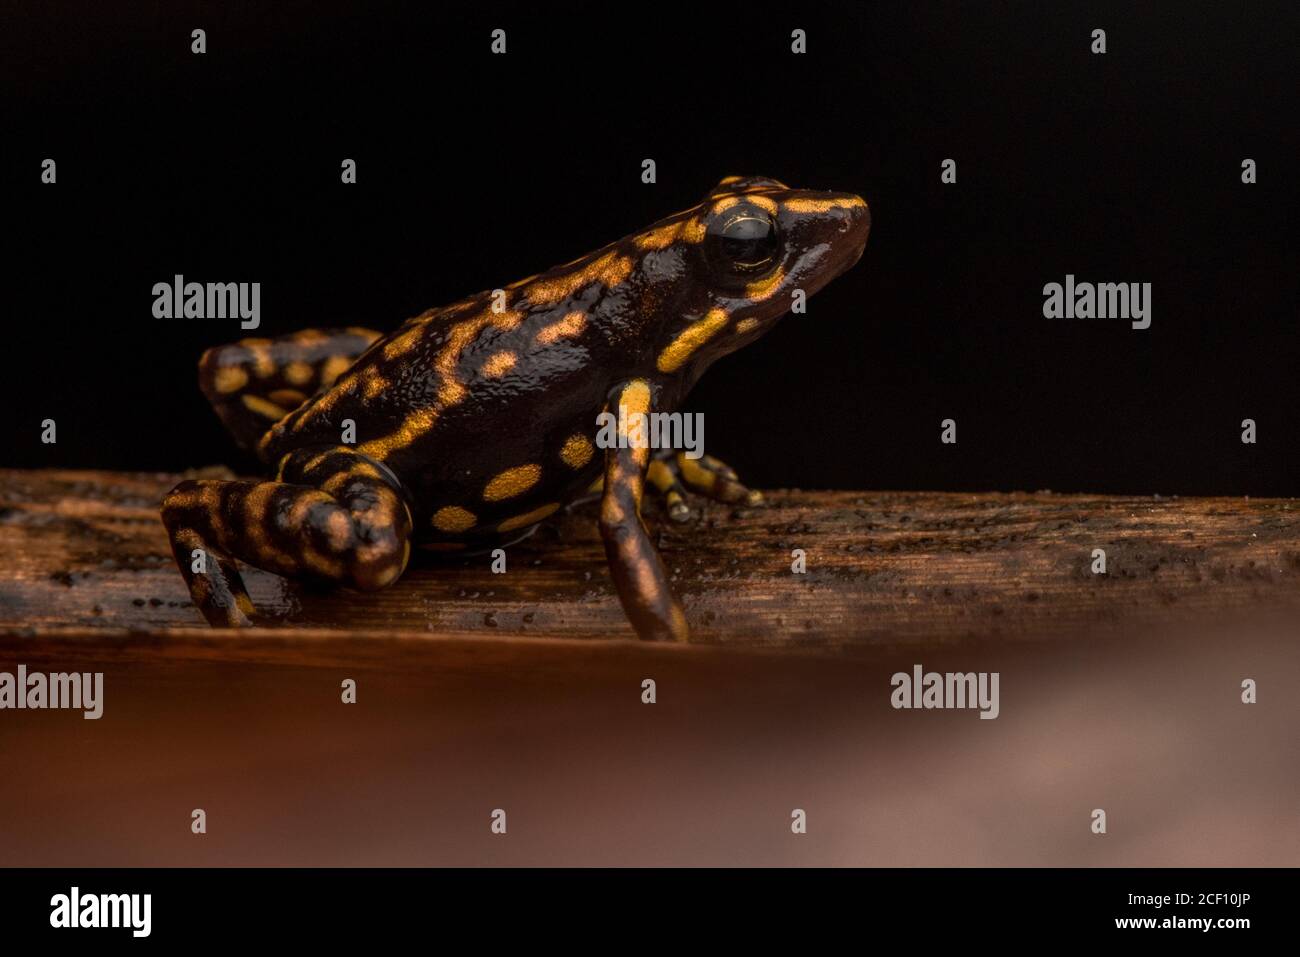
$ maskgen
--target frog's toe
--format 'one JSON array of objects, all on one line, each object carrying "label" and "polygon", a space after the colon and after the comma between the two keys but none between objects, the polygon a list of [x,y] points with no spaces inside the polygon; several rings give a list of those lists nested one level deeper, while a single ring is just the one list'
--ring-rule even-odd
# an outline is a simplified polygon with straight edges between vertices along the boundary
[{"label": "frog's toe", "polygon": [[691,490],[717,501],[727,504],[762,505],[765,501],[761,492],[750,489],[740,482],[735,471],[724,462],[712,456],[705,455],[697,459],[690,459],[682,452],[677,452],[674,458],[680,478]]},{"label": "frog's toe", "polygon": [[647,471],[647,480],[663,499],[669,519],[676,523],[685,523],[691,518],[691,511],[685,500],[685,491],[679,480],[675,465],[669,459],[656,459],[650,462]]},{"label": "frog's toe", "polygon": [[183,574],[194,604],[211,626],[233,628],[252,627],[255,623],[255,611],[235,563],[230,557],[212,546],[209,540],[185,520],[185,512],[195,499],[198,483],[190,481],[177,486],[167,497],[163,506],[163,518],[170,536],[174,556]]}]

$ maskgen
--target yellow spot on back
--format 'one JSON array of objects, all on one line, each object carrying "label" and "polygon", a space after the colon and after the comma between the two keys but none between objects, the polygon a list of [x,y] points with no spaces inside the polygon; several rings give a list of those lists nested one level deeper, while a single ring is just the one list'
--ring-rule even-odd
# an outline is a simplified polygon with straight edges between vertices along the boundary
[{"label": "yellow spot on back", "polygon": [[592,458],[594,450],[590,441],[583,434],[574,434],[565,441],[560,453],[560,457],[565,464],[575,469],[579,469],[585,466]]},{"label": "yellow spot on back", "polygon": [[441,531],[451,533],[459,533],[469,530],[478,522],[474,514],[463,508],[456,506],[448,506],[440,509],[432,516],[432,525]]},{"label": "yellow spot on back", "polygon": [[372,458],[382,460],[394,451],[408,446],[429,430],[437,420],[438,414],[437,409],[420,409],[408,415],[400,427],[389,435],[364,443],[357,447],[357,451]]},{"label": "yellow spot on back", "polygon": [[627,278],[633,267],[632,259],[612,250],[583,267],[553,278],[534,281],[525,289],[525,295],[531,303],[548,305],[557,303],[594,282],[599,282],[608,287],[615,286]]},{"label": "yellow spot on back", "polygon": [[504,520],[497,527],[497,531],[505,532],[532,525],[556,512],[560,507],[558,503],[549,503],[527,513]]},{"label": "yellow spot on back", "polygon": [[241,344],[248,348],[251,354],[255,374],[260,378],[270,377],[276,371],[276,364],[270,352],[271,343],[264,339],[250,340],[243,340]]},{"label": "yellow spot on back", "polygon": [[321,381],[324,386],[331,386],[351,365],[353,360],[342,356],[333,356],[326,360],[321,369]]},{"label": "yellow spot on back", "polygon": [[439,398],[444,406],[455,405],[464,399],[469,392],[457,379],[457,365],[464,349],[475,340],[484,327],[492,321],[492,314],[490,310],[485,310],[476,316],[453,325],[442,348],[434,360],[434,364],[443,381],[439,387]]},{"label": "yellow spot on back", "polygon": [[383,348],[385,358],[396,358],[410,351],[420,340],[424,333],[423,324],[414,324],[386,344]]},{"label": "yellow spot on back", "polygon": [[[494,314],[490,308],[482,310],[472,318],[453,324],[442,348],[434,359],[434,365],[441,379],[438,389],[438,398],[442,408],[453,406],[464,400],[469,390],[457,379],[457,366],[464,349],[473,343],[483,329],[489,324],[505,330],[515,328],[522,320],[524,313],[514,310]],[[362,453],[381,459],[398,449],[407,447],[431,429],[438,416],[439,409],[420,409],[408,415],[401,426],[388,436],[367,443],[359,448]]]},{"label": "yellow spot on back", "polygon": [[362,389],[366,398],[374,398],[384,392],[389,386],[389,382],[381,375],[376,367],[369,367],[364,371]]},{"label": "yellow spot on back", "polygon": [[308,363],[301,361],[295,361],[287,365],[283,371],[286,380],[295,385],[301,386],[307,384],[313,377],[314,373],[312,368]]},{"label": "yellow spot on back", "polygon": [[241,401],[246,408],[255,413],[272,420],[278,420],[283,418],[288,414],[285,409],[261,397],[249,394],[241,395]]},{"label": "yellow spot on back", "polygon": [[305,401],[306,397],[302,392],[292,389],[279,389],[270,393],[268,397],[271,401],[281,406],[288,408],[293,408],[301,404]]},{"label": "yellow spot on back", "polygon": [[505,470],[490,480],[484,488],[483,497],[485,501],[498,501],[518,496],[534,486],[541,477],[541,466],[534,464],[528,464]]},{"label": "yellow spot on back", "polygon": [[517,359],[514,353],[507,351],[500,351],[490,356],[485,362],[482,368],[483,374],[490,378],[498,378],[506,374],[515,366]]},{"label": "yellow spot on back", "polygon": [[503,330],[509,331],[517,327],[524,318],[524,313],[516,310],[507,310],[500,313],[493,313],[491,320],[492,325]]},{"label": "yellow spot on back", "polygon": [[536,340],[539,344],[548,345],[562,338],[572,338],[581,334],[587,323],[586,315],[581,311],[575,311],[569,313],[562,319],[541,329],[537,334]]},{"label": "yellow spot on back", "polygon": [[684,329],[660,354],[657,361],[657,368],[662,372],[673,372],[682,366],[696,350],[711,338],[727,323],[728,317],[723,309],[715,307],[708,312],[705,317]]},{"label": "yellow spot on back", "polygon": [[754,328],[759,324],[759,320],[755,318],[747,318],[739,322],[736,326],[736,333],[743,334],[748,332]]},{"label": "yellow spot on back", "polygon": [[218,392],[225,393],[234,392],[244,387],[248,381],[248,373],[240,366],[224,366],[217,369],[214,375],[214,384]]}]

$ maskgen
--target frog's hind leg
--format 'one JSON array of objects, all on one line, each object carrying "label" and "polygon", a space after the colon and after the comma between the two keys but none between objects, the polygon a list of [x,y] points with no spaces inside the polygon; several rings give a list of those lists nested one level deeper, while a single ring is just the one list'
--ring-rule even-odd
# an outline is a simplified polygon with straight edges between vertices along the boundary
[{"label": "frog's hind leg", "polygon": [[321,389],[328,388],[381,334],[361,327],[335,330],[307,330],[273,339],[248,339],[207,350],[199,361],[199,386],[240,447],[252,451],[266,430]]},{"label": "frog's hind leg", "polygon": [[384,587],[399,578],[410,555],[411,515],[394,479],[371,461],[347,449],[293,452],[283,460],[278,481],[184,481],[163,499],[162,515],[176,560],[197,607],[214,626],[245,626],[253,623],[254,610],[234,560],[282,575],[313,578],[368,591]]}]

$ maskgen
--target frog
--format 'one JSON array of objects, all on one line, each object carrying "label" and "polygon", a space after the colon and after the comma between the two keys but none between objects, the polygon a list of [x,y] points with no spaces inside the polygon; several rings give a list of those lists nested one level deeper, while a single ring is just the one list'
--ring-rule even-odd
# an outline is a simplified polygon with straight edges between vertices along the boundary
[{"label": "frog", "polygon": [[[390,586],[403,575],[414,547],[465,556],[513,544],[563,508],[599,495],[598,525],[616,594],[634,633],[643,640],[687,642],[691,629],[642,514],[647,490],[662,499],[669,522],[690,521],[692,492],[723,503],[760,507],[764,499],[719,458],[679,449],[652,449],[635,428],[637,416],[676,411],[711,364],[764,336],[797,301],[813,295],[860,260],[872,222],[867,202],[854,193],[799,189],[765,176],[727,176],[694,205],[563,265],[416,315],[386,334],[359,327],[302,331],[273,338],[251,338],[206,350],[199,359],[199,387],[236,444],[255,454],[273,478],[190,478],[174,486],[161,501],[162,523],[194,604],[211,626],[237,628],[269,623],[253,606],[239,571],[239,562],[285,577],[322,582],[364,594]],[[617,442],[600,425],[617,411]]]}]

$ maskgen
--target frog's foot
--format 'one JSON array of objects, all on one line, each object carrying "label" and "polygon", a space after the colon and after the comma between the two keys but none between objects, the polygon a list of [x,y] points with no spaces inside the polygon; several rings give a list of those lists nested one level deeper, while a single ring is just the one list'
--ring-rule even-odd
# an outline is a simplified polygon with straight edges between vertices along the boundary
[{"label": "frog's foot", "polygon": [[177,485],[163,500],[162,515],[175,557],[195,604],[213,626],[239,627],[254,624],[255,613],[234,560],[285,576],[308,577],[369,591],[384,587],[399,578],[410,555],[411,515],[395,483],[373,463],[349,449],[293,452],[282,461],[279,482],[188,480]]},{"label": "frog's foot", "polygon": [[248,339],[207,350],[199,361],[199,386],[234,439],[242,448],[253,450],[266,430],[321,389],[328,388],[381,334],[361,327],[335,330],[307,330],[273,339]]},{"label": "frog's foot", "polygon": [[685,488],[720,502],[730,504],[761,505],[764,501],[761,492],[749,489],[740,482],[735,471],[720,459],[707,455],[694,459],[687,458],[684,452],[678,451],[655,459],[649,466],[647,478],[656,491],[663,496],[669,517],[674,522],[686,522],[691,514],[685,500]]}]

